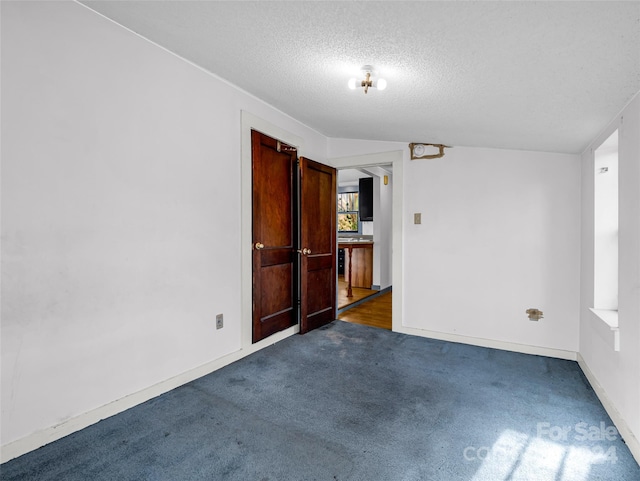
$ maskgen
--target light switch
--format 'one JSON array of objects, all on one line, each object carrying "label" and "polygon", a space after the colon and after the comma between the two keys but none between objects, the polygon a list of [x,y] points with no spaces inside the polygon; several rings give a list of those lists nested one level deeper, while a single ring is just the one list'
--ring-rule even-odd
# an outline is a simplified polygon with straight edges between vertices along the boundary
[{"label": "light switch", "polygon": [[414,213],[414,224],[421,224],[421,213]]}]

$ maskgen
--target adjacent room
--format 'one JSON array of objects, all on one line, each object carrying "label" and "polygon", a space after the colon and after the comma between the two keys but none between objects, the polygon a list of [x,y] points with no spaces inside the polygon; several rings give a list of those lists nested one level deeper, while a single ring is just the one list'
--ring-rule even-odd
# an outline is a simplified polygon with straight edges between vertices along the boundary
[{"label": "adjacent room", "polygon": [[638,481],[640,472],[640,2],[175,1],[1,1],[1,381],[0,480],[247,480]]},{"label": "adjacent room", "polygon": [[337,318],[341,320],[388,329],[392,329],[392,287],[391,283],[392,263],[391,237],[392,227],[392,164],[356,169],[342,169],[338,171],[337,217],[338,223],[338,271]]}]

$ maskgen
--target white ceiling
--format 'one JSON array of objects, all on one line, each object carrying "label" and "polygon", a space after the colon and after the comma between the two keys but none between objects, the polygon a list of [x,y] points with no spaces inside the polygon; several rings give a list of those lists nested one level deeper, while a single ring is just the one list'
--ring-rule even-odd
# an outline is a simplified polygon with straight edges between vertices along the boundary
[{"label": "white ceiling", "polygon": [[377,176],[380,177],[388,174],[392,174],[393,170],[392,165],[377,166],[370,168],[366,167],[357,169],[338,169],[338,186],[354,185],[358,185],[359,179]]},{"label": "white ceiling", "polygon": [[338,186],[354,185],[358,185],[359,179],[362,178],[371,177],[371,175],[356,169],[339,169],[338,172]]},{"label": "white ceiling", "polygon": [[[566,2],[459,2],[351,1],[345,2],[221,1],[86,1],[82,3],[239,87],[329,137],[414,142],[443,143],[449,145],[580,153],[640,89],[640,1]],[[365,64],[372,64],[388,82],[386,91],[350,91],[346,83]]]}]

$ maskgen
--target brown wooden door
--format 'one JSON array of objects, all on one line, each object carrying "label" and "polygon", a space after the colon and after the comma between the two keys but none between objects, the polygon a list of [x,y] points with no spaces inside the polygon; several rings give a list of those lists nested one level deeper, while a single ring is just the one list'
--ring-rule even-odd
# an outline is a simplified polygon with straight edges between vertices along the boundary
[{"label": "brown wooden door", "polygon": [[332,168],[305,158],[300,158],[300,220],[301,227],[300,270],[301,274],[300,333],[302,334],[333,321],[336,317],[336,252],[337,248],[336,229],[337,224],[336,213],[336,170]]},{"label": "brown wooden door", "polygon": [[297,323],[297,291],[298,285],[296,244],[297,236],[297,204],[296,200],[297,160],[296,149],[258,132],[252,130],[252,153],[253,211],[252,218],[253,240],[253,342],[256,342]]}]

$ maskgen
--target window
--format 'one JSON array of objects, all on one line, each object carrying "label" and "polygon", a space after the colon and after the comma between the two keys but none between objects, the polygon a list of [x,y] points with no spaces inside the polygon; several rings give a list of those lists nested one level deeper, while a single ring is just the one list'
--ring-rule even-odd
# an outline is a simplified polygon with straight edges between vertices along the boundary
[{"label": "window", "polygon": [[358,192],[346,192],[338,194],[338,232],[358,232]]},{"label": "window", "polygon": [[594,211],[594,308],[600,310],[617,311],[618,307],[618,131],[615,131],[594,153],[594,196],[595,200]]}]

